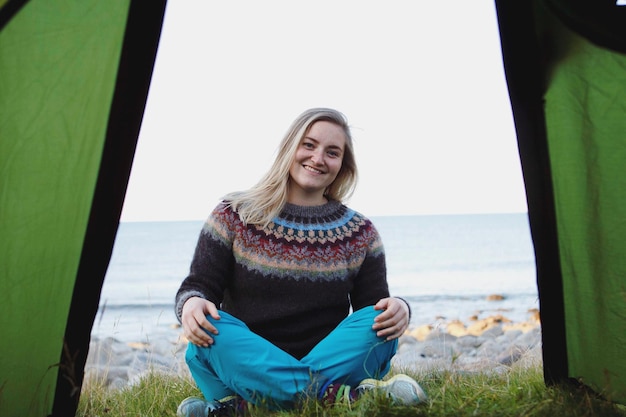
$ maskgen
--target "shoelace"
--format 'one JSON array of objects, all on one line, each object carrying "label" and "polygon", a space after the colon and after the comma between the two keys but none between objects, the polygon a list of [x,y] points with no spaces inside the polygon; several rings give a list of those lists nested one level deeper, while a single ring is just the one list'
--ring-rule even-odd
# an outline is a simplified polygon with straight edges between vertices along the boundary
[{"label": "shoelace", "polygon": [[215,400],[216,407],[210,411],[209,416],[219,417],[223,417],[238,416],[243,415],[245,404],[245,400],[238,398],[233,398],[226,400]]}]

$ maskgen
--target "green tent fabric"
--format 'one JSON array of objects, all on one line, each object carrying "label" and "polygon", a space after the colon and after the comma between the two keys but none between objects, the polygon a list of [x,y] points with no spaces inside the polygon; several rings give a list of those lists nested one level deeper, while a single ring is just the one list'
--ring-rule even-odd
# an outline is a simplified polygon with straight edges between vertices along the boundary
[{"label": "green tent fabric", "polygon": [[102,284],[111,253],[148,90],[165,8],[165,1],[89,1],[34,0],[0,2],[0,314],[3,335],[0,339],[0,416],[74,416],[80,390],[91,330],[97,310]]},{"label": "green tent fabric", "polygon": [[610,400],[626,403],[626,240],[626,176],[624,172],[626,153],[626,8],[616,2],[558,1],[516,3],[497,0],[504,61],[515,120],[528,200],[529,214],[535,250],[543,336],[544,372],[548,383],[571,379],[589,386]]}]

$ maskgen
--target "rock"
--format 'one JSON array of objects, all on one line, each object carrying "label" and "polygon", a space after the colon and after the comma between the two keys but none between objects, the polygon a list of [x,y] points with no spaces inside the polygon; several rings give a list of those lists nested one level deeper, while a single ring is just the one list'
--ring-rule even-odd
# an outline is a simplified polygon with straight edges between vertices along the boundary
[{"label": "rock", "polygon": [[418,343],[418,339],[409,334],[404,334],[406,335],[402,335],[399,339],[399,345],[401,346],[405,344],[413,345]]},{"label": "rock", "polygon": [[141,342],[129,342],[127,345],[133,349],[137,350],[142,349],[147,349],[151,346],[149,344]]},{"label": "rock", "polygon": [[87,359],[86,365],[102,366],[106,366],[114,363],[118,365],[126,365],[131,362],[130,356],[132,353],[132,348],[111,337],[100,340],[96,339],[91,341]]},{"label": "rock", "polygon": [[92,382],[105,385],[110,388],[122,388],[140,379],[142,375],[152,372],[163,372],[169,374],[190,375],[183,356],[186,350],[186,343],[179,342],[180,338],[172,339],[171,335],[157,335],[154,339],[156,343],[142,342],[123,342],[111,337],[101,339],[93,338],[90,344],[90,348],[85,366],[85,379],[87,383]]},{"label": "rock", "polygon": [[485,338],[495,338],[500,336],[504,334],[504,332],[502,326],[494,323],[491,327],[482,332],[481,336]]},{"label": "rock", "polygon": [[110,366],[102,367],[86,366],[85,371],[85,378],[97,384],[101,384],[108,387],[112,385],[119,386],[124,385],[128,379],[128,366],[112,365]]},{"label": "rock", "polygon": [[401,352],[399,352],[392,358],[391,365],[393,368],[402,372],[414,372],[425,373],[438,368],[443,367],[445,362],[442,360],[434,359],[426,357],[423,353],[415,349],[412,349]]},{"label": "rock", "polygon": [[521,367],[526,368],[536,366],[541,366],[543,361],[543,354],[542,349],[540,344],[537,344],[535,347],[523,353],[522,357],[514,364]]},{"label": "rock", "polygon": [[503,339],[502,341],[506,343],[507,342],[511,343],[513,341],[523,334],[524,333],[520,330],[516,329],[507,329],[506,330],[504,326],[502,326],[503,334],[498,337]]},{"label": "rock", "polygon": [[413,330],[409,332],[410,335],[419,341],[423,341],[432,331],[433,330],[433,326],[429,325],[422,325]]},{"label": "rock", "polygon": [[488,339],[478,348],[476,352],[476,356],[487,358],[492,362],[496,360],[502,353],[505,347],[499,344],[496,340],[492,338],[493,339]]},{"label": "rock", "polygon": [[442,343],[446,343],[450,344],[456,342],[457,337],[444,331],[438,330],[437,331],[433,331],[429,334],[428,334],[424,340],[425,341],[437,341]]},{"label": "rock", "polygon": [[457,337],[467,335],[467,329],[465,325],[465,324],[458,320],[455,320],[449,323],[448,323],[446,327],[446,331],[450,334]]},{"label": "rock", "polygon": [[491,316],[484,319],[479,320],[471,324],[467,329],[467,333],[478,336],[486,331],[503,323],[509,323],[512,321],[507,318],[499,314]]},{"label": "rock", "polygon": [[[505,372],[510,366],[533,366],[542,361],[541,338],[541,325],[531,318],[528,322],[514,323],[499,314],[472,322],[468,325],[458,320],[440,321],[410,329],[398,339],[398,350],[391,363],[395,371],[422,373],[446,371],[462,373],[487,372]],[[191,377],[185,362],[186,341],[179,332],[151,335],[148,341],[128,343],[119,341],[112,337],[92,340],[85,370],[85,379],[101,383],[112,388],[122,388],[136,383],[151,373],[165,373]]]},{"label": "rock", "polygon": [[504,351],[496,358],[496,362],[497,362],[503,365],[510,366],[521,358],[522,354],[522,350],[514,346],[508,348]]},{"label": "rock", "polygon": [[530,313],[530,317],[529,321],[536,324],[539,324],[541,320],[540,319],[540,313],[538,309],[535,308],[527,310],[529,311],[527,312]]},{"label": "rock", "polygon": [[541,342],[541,329],[538,327],[536,327],[519,336],[515,341],[516,345],[527,349],[531,349],[540,344]]},{"label": "rock", "polygon": [[495,323],[491,323],[485,320],[480,320],[476,322],[467,327],[467,334],[478,336],[482,335],[485,331],[496,325]]},{"label": "rock", "polygon": [[498,294],[490,294],[492,295],[488,295],[486,298],[487,301],[501,301],[505,299],[506,298],[502,295]]},{"label": "rock", "polygon": [[506,331],[520,331],[523,333],[525,333],[537,327],[538,325],[534,323],[526,322],[523,322],[519,323],[513,323],[504,325],[503,328]]},{"label": "rock", "polygon": [[465,335],[457,339],[457,346],[463,349],[476,349],[484,342],[484,338],[476,336],[470,335]]}]

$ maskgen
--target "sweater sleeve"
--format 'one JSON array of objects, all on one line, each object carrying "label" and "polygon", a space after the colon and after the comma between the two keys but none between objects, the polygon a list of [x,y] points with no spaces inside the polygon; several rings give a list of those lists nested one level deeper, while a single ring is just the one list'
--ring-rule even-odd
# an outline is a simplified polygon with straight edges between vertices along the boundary
[{"label": "sweater sleeve", "polygon": [[196,296],[207,299],[219,307],[223,299],[225,290],[232,275],[234,261],[232,250],[232,244],[234,233],[234,222],[238,216],[222,203],[211,213],[199,236],[192,260],[189,273],[182,283],[177,292],[175,300],[175,312],[179,321],[181,320],[183,304],[190,298]]},{"label": "sweater sleeve", "polygon": [[367,251],[363,262],[359,270],[350,296],[353,310],[356,311],[364,307],[374,304],[383,298],[389,297],[389,292],[386,272],[386,264],[384,248],[380,236],[372,223],[367,220],[367,228],[364,235],[368,240]]}]

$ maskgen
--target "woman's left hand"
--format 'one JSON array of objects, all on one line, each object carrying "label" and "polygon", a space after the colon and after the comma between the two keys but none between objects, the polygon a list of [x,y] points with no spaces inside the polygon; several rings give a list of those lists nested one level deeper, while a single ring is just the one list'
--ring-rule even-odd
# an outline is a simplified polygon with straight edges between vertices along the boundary
[{"label": "woman's left hand", "polygon": [[377,336],[386,338],[386,340],[392,340],[402,336],[407,329],[409,324],[409,307],[403,300],[396,298],[390,297],[379,300],[374,307],[375,310],[383,310],[375,319],[375,322],[372,328],[377,332]]}]

